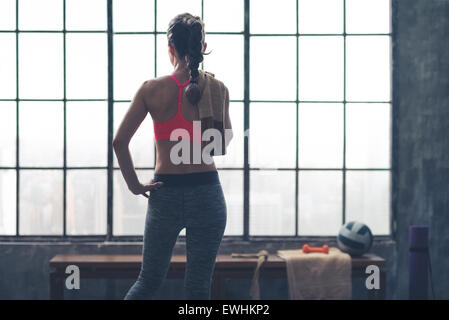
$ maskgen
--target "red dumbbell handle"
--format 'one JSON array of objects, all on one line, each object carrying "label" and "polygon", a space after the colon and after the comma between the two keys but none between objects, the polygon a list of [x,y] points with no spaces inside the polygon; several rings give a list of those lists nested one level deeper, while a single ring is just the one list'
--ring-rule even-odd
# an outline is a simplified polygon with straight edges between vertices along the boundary
[{"label": "red dumbbell handle", "polygon": [[324,245],[321,247],[310,247],[309,245],[305,244],[304,244],[302,248],[302,251],[305,253],[327,253],[329,252],[329,248],[328,245]]}]

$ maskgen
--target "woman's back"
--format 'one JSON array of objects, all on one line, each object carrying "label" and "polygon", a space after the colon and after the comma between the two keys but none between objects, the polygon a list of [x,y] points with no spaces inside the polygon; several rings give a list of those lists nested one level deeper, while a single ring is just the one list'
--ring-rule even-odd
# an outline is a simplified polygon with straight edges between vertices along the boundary
[{"label": "woman's back", "polygon": [[[172,76],[163,76],[149,81],[144,97],[145,103],[152,118],[154,123],[155,140],[156,148],[156,160],[155,173],[182,173],[197,172],[215,170],[215,165],[212,158],[212,163],[205,163],[201,155],[201,133],[199,126],[199,122],[193,123],[193,121],[199,121],[199,115],[198,108],[190,103],[186,96],[185,91],[186,85],[189,81],[189,71],[181,71],[173,72]],[[183,142],[170,140],[170,133],[176,129],[185,129],[189,134],[189,139],[185,139]],[[195,125],[198,130],[192,130]],[[180,159],[183,159],[180,164]]]}]

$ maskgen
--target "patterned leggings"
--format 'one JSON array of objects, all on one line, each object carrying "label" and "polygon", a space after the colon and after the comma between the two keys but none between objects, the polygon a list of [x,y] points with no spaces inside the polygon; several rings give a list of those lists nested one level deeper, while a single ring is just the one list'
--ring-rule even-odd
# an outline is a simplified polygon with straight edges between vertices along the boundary
[{"label": "patterned leggings", "polygon": [[186,230],[186,245],[187,261],[184,280],[185,299],[210,299],[210,292],[211,280],[217,254],[226,225],[227,216],[225,200],[217,171],[206,172],[183,174],[154,174],[154,182],[163,181],[164,185],[157,190],[151,191],[148,202],[142,253],[143,259],[140,273],[136,281],[125,296],[125,300],[134,299],[154,299],[165,278],[170,262],[173,248],[179,233],[185,226]]}]

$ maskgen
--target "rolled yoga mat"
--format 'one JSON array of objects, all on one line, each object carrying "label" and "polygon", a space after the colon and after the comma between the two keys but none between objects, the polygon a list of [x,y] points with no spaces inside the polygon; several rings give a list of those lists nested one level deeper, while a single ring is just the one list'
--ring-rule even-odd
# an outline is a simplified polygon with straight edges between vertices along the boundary
[{"label": "rolled yoga mat", "polygon": [[428,234],[429,229],[428,226],[422,225],[409,226],[409,298],[412,300],[423,300],[428,299],[428,272],[429,268],[428,261]]}]

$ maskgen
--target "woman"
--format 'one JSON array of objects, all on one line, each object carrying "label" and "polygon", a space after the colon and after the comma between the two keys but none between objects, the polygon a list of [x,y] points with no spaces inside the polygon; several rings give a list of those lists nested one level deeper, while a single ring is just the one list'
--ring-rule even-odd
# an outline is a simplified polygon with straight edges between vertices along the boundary
[{"label": "woman", "polygon": [[[186,299],[210,299],[210,285],[217,252],[225,229],[227,216],[226,204],[216,168],[214,163],[209,161],[173,163],[170,151],[177,141],[170,141],[170,135],[173,130],[181,128],[192,134],[193,130],[193,120],[199,120],[197,105],[201,98],[201,92],[198,85],[199,73],[198,69],[207,45],[205,41],[204,25],[199,17],[184,12],[170,21],[167,34],[169,59],[175,70],[171,75],[145,81],[137,91],[113,141],[114,149],[124,178],[131,192],[137,195],[150,191],[144,233],[142,266],[137,280],[127,293],[124,299],[151,299],[155,297],[164,280],[170,263],[173,247],[181,230],[186,227],[186,241],[187,261],[184,282]],[[128,146],[131,138],[148,113],[150,113],[154,123],[156,150],[156,162],[154,178],[150,183],[144,184],[139,182],[133,165]],[[225,110],[225,128],[231,129],[229,114],[229,93],[226,87]],[[199,143],[191,137],[189,143],[192,150],[195,143]]]}]

